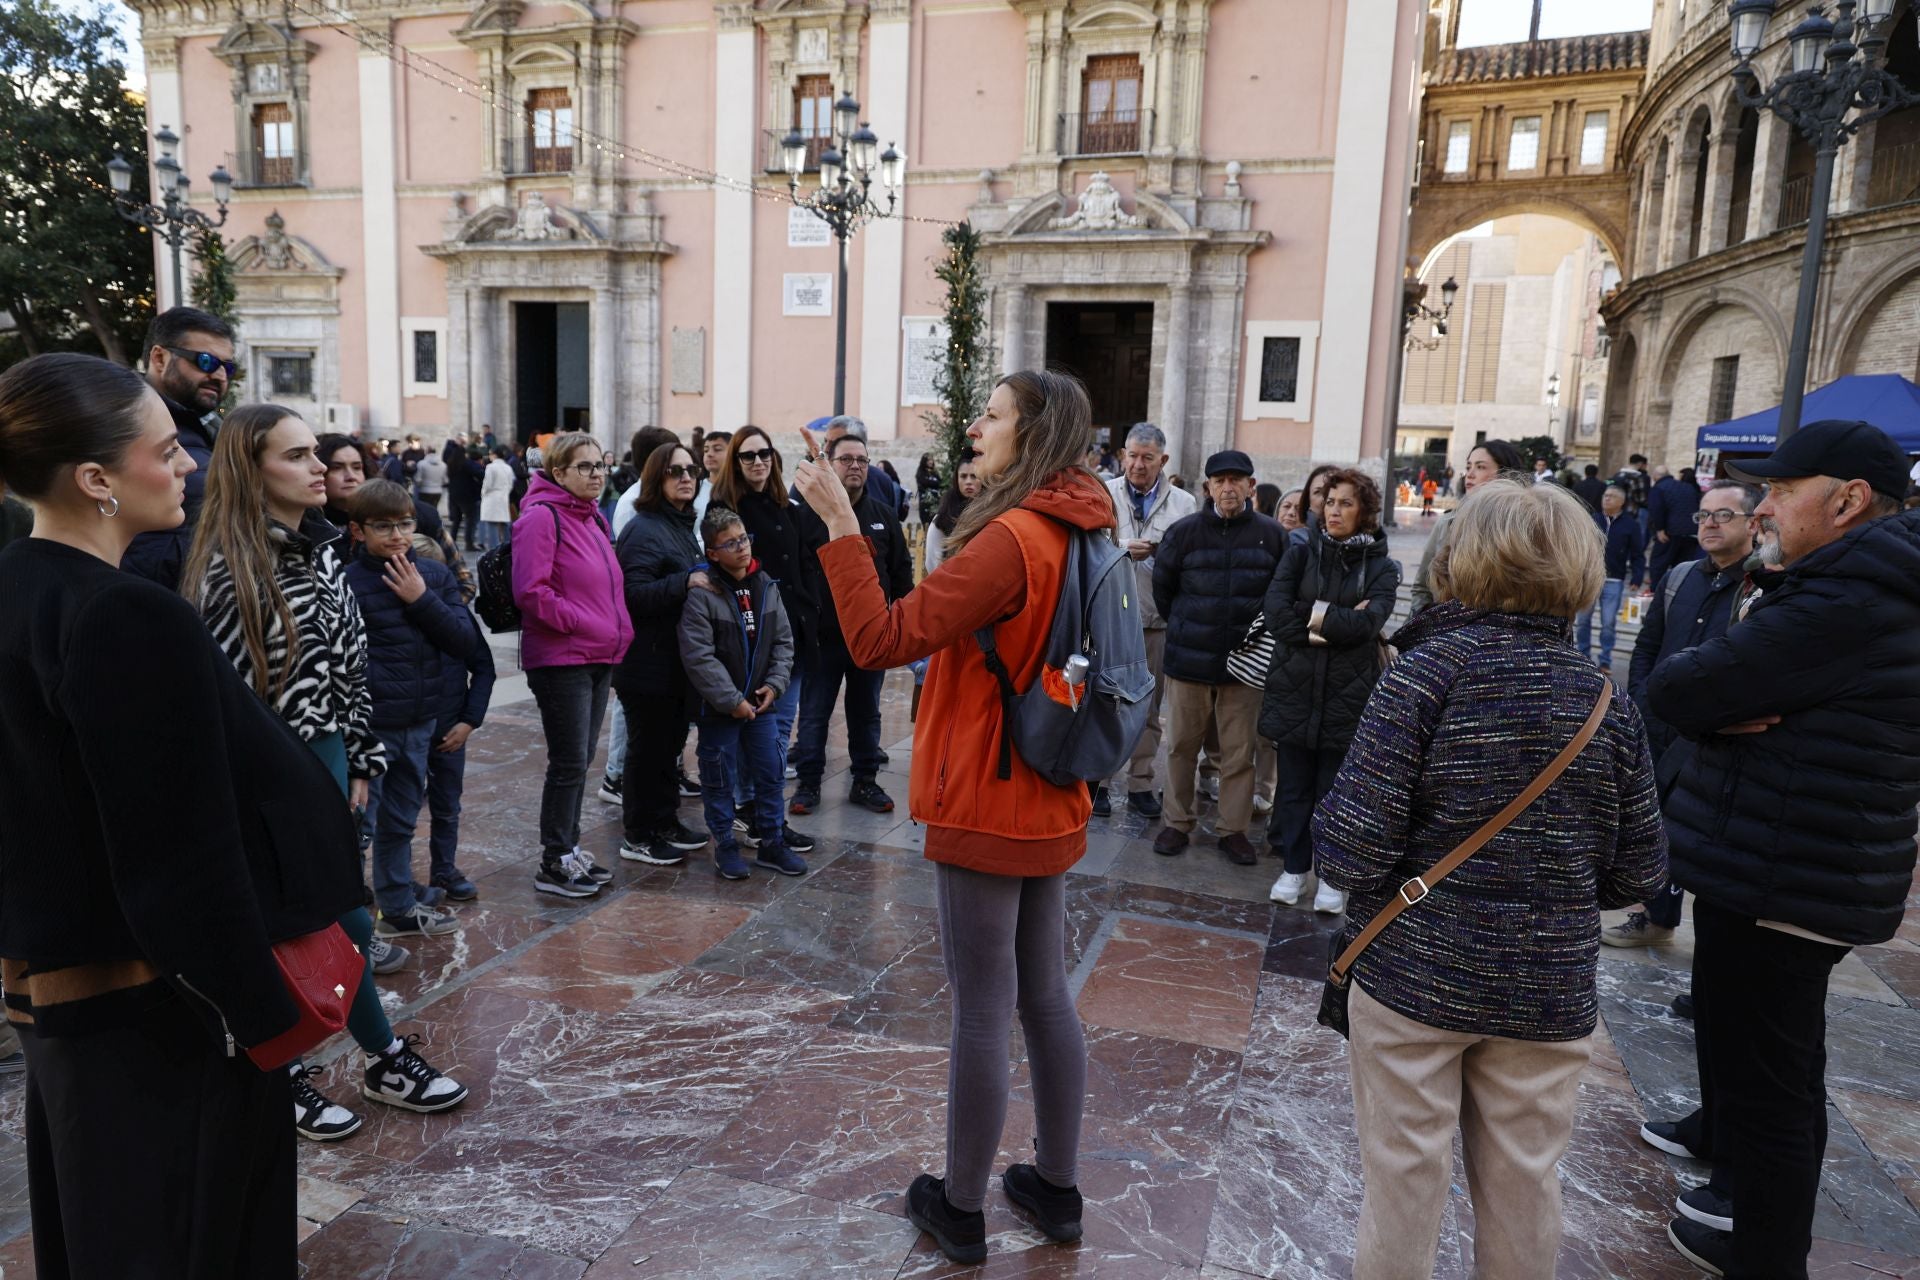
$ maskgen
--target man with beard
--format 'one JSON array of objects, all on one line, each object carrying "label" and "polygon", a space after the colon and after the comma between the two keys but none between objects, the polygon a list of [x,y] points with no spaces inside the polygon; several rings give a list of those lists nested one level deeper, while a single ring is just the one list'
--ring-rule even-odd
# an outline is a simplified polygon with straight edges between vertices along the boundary
[{"label": "man with beard", "polygon": [[145,341],[147,382],[160,394],[179,432],[179,443],[198,465],[185,479],[184,521],[177,529],[142,533],[133,540],[120,567],[172,590],[178,587],[181,568],[192,539],[205,492],[206,476],[220,424],[218,410],[236,371],[233,332],[225,322],[210,313],[190,307],[174,307],[152,320]]}]

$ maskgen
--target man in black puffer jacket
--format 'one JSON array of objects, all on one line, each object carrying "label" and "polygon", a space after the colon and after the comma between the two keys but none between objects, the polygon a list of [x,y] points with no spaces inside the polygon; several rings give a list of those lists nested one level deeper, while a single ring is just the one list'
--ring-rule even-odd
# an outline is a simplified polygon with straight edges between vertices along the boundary
[{"label": "man in black puffer jacket", "polygon": [[[1909,463],[1897,443],[1867,423],[1834,421],[1807,425],[1765,460],[1727,467],[1733,478],[1772,485],[1759,508],[1763,555],[1785,566],[1727,635],[1675,655],[1656,667],[1646,688],[1649,709],[1698,746],[1676,779],[1666,810],[1674,880],[1697,895],[1693,983],[1704,1124],[1679,1144],[1715,1163],[1714,1182],[1686,1193],[1669,1234],[1681,1251],[1730,1275],[1805,1276],[1825,1138],[1824,1013],[1829,974],[1851,946],[1885,942],[1900,925],[1915,865],[1916,808],[1920,794],[1920,512],[1900,512]],[[1681,1125],[1648,1124],[1648,1140],[1672,1151]],[[1730,1234],[1701,1225],[1702,1216],[1731,1225]]]},{"label": "man in black puffer jacket", "polygon": [[1197,756],[1210,728],[1217,728],[1221,750],[1219,809],[1215,825],[1221,849],[1237,864],[1252,865],[1258,858],[1245,834],[1251,819],[1254,784],[1255,727],[1261,691],[1237,681],[1227,670],[1228,654],[1241,645],[1263,602],[1287,537],[1277,522],[1253,510],[1254,469],[1245,452],[1230,450],[1214,454],[1206,463],[1208,505],[1170,526],[1160,544],[1153,568],[1153,602],[1168,626],[1163,668],[1169,757],[1164,829],[1153,843],[1156,852],[1169,857],[1183,852],[1196,825],[1195,804]]}]

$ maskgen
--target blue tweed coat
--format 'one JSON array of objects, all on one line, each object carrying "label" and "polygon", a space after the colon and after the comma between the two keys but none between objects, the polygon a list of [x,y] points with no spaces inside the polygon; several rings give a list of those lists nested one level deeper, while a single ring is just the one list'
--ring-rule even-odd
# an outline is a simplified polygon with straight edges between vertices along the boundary
[{"label": "blue tweed coat", "polygon": [[[1595,1028],[1599,910],[1644,901],[1662,886],[1668,853],[1642,720],[1630,699],[1618,691],[1600,730],[1566,772],[1522,815],[1384,931],[1357,963],[1354,978],[1377,1000],[1406,1017],[1444,1030],[1543,1041],[1578,1039]],[[1607,677],[1572,647],[1564,619],[1491,613],[1448,601],[1423,611],[1394,638],[1403,654],[1379,681],[1333,787],[1315,812],[1314,850],[1321,877],[1350,894],[1348,937],[1358,932],[1410,878],[1432,866],[1517,795],[1579,730]]]}]

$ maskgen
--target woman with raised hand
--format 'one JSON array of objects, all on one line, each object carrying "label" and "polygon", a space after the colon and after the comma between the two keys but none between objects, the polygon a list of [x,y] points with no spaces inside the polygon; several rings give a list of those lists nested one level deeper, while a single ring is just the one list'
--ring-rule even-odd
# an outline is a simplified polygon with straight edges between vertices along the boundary
[{"label": "woman with raised hand", "polygon": [[[370,779],[384,767],[383,749],[369,726],[371,700],[366,677],[367,651],[363,621],[334,546],[342,536],[320,513],[327,500],[326,473],[312,429],[293,411],[271,403],[244,406],[228,416],[217,439],[196,534],[182,573],[181,593],[196,606],[236,671],[326,765],[345,801],[356,812],[365,811]],[[468,1090],[430,1065],[415,1049],[419,1036],[396,1037],[373,983],[370,958],[349,1011],[348,1030],[365,1054],[361,1093],[368,1098],[416,1112],[440,1112],[463,1102]],[[362,1117],[328,1099],[312,1082],[322,1069],[291,1064],[296,1131],[315,1141],[341,1140],[361,1127]],[[374,937],[374,923],[365,905],[355,905],[337,921],[364,953]],[[451,920],[430,910],[444,893],[431,890],[424,903],[436,920],[427,932],[450,932]]]},{"label": "woman with raised hand", "polygon": [[926,829],[925,852],[935,866],[943,958],[953,997],[945,1177],[921,1174],[906,1191],[907,1213],[955,1263],[977,1263],[986,1257],[983,1205],[1006,1114],[1009,1088],[1008,1031],[1017,1006],[1029,1057],[1036,1126],[1036,1160],[1007,1167],[1001,1187],[1053,1240],[1071,1241],[1081,1236],[1082,1199],[1075,1183],[1086,1068],[1082,1029],[1066,977],[1064,873],[1084,855],[1091,801],[1085,784],[1052,784],[1012,752],[1010,778],[1000,777],[1001,693],[973,633],[989,626],[1017,689],[1037,680],[1067,564],[1071,530],[1111,530],[1116,516],[1106,488],[1083,464],[1092,417],[1085,389],[1071,376],[1028,370],[1000,379],[982,416],[968,430],[983,487],[954,528],[943,567],[890,605],[843,485],[817,460],[799,466],[799,492],[825,525],[830,540],[817,552],[850,653],[861,666],[880,671],[932,656],[916,723],[910,790],[910,814]]}]

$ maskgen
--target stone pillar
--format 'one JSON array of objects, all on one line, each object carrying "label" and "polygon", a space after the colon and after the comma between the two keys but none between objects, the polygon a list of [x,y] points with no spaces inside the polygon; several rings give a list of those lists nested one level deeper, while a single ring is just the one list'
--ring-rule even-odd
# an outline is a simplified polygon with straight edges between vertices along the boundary
[{"label": "stone pillar", "polygon": [[620,452],[618,439],[622,407],[617,392],[620,311],[614,290],[607,286],[594,289],[590,312],[590,372],[589,389],[591,432],[611,456]]},{"label": "stone pillar", "polygon": [[503,426],[495,412],[495,374],[498,358],[495,331],[495,312],[498,305],[491,291],[481,288],[469,288],[462,291],[463,303],[471,330],[467,353],[470,417],[469,429],[478,433],[484,423],[499,429]]},{"label": "stone pillar", "polygon": [[[359,129],[366,364],[364,391],[368,429],[393,430],[401,425],[401,340],[399,318],[398,212],[396,186],[394,65],[383,55],[363,49],[358,59]],[[343,394],[352,399],[351,388],[342,387]]]},{"label": "stone pillar", "polygon": [[[868,425],[873,441],[894,439],[898,431],[904,268],[904,223],[896,217],[870,222],[862,232],[860,356],[857,411]],[[868,25],[868,75],[867,114],[880,132],[882,146],[909,137],[911,9],[906,5],[872,5]],[[901,192],[901,212],[905,213],[905,191]]]},{"label": "stone pillar", "polygon": [[[717,186],[713,190],[714,263],[711,422],[715,428],[733,430],[750,420],[752,334],[754,194],[750,191]],[[755,156],[755,100],[740,88],[756,83],[757,36],[750,4],[730,4],[716,12],[715,63],[714,167],[724,175],[751,175]],[[847,299],[835,297],[835,306],[846,307]]]},{"label": "stone pillar", "polygon": [[1007,287],[1004,296],[1004,331],[1001,344],[1004,375],[1020,371],[1026,366],[1024,347],[1028,316],[1028,299],[1025,285],[1014,284]]},{"label": "stone pillar", "polygon": [[1771,233],[1776,229],[1781,207],[1781,180],[1792,127],[1770,111],[1760,111],[1749,205],[1748,239],[1754,239]]},{"label": "stone pillar", "polygon": [[1191,286],[1183,280],[1170,284],[1166,333],[1166,346],[1161,372],[1162,390],[1159,425],[1168,438],[1168,450],[1176,470],[1189,475],[1195,474],[1197,459],[1190,463],[1185,454],[1189,364],[1191,357]]},{"label": "stone pillar", "polygon": [[1155,151],[1170,151],[1176,146],[1174,110],[1176,69],[1176,52],[1179,6],[1178,0],[1164,0],[1155,56],[1156,62],[1156,81],[1153,107],[1155,112],[1151,149]]},{"label": "stone pillar", "polygon": [[1063,52],[1063,16],[1061,10],[1049,10],[1045,18],[1046,23],[1040,111],[1041,143],[1040,149],[1043,154],[1059,154],[1058,138]]}]

